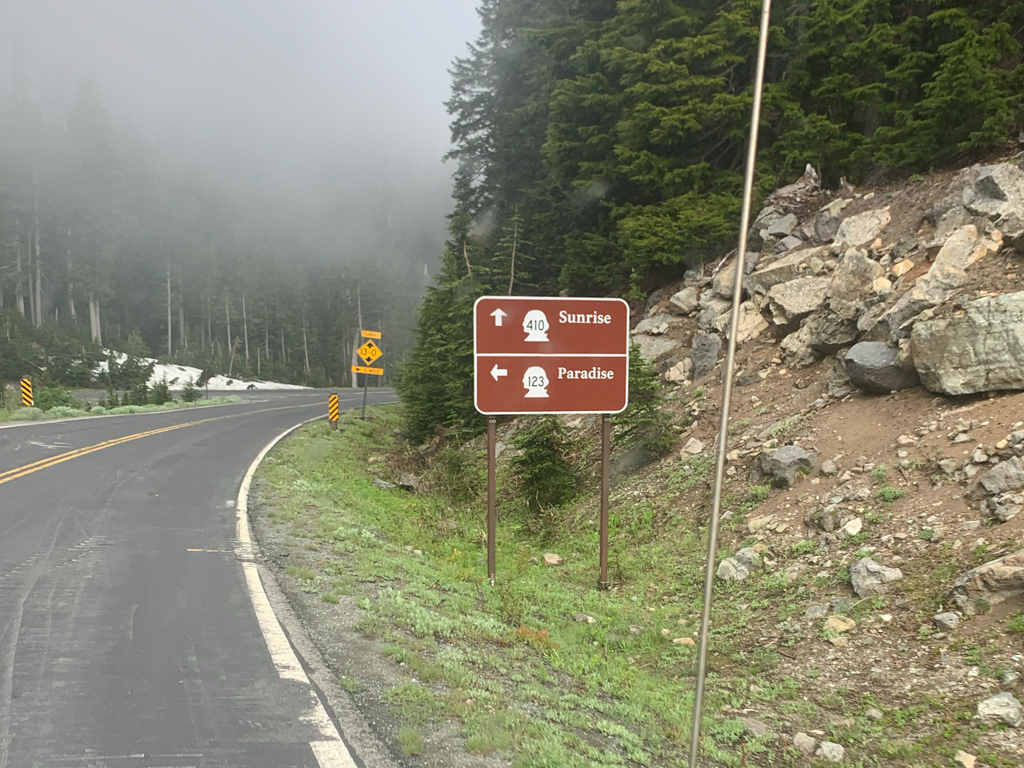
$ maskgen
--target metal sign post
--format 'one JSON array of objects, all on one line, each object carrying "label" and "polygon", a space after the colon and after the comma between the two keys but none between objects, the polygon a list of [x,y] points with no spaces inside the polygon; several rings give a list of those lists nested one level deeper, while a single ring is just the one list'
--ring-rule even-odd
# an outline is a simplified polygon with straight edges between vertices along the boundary
[{"label": "metal sign post", "polygon": [[488,572],[489,581],[494,587],[496,579],[496,417],[488,417],[487,424],[487,492],[488,514],[487,520]]},{"label": "metal sign post", "polygon": [[331,393],[328,400],[329,410],[328,416],[331,427],[332,430],[336,431],[338,427],[338,423],[340,412],[339,396],[335,393]]},{"label": "metal sign post", "polygon": [[752,111],[741,214],[730,329],[724,374],[723,394],[713,497],[709,523],[708,546],[698,654],[697,676],[693,705],[693,718],[689,756],[689,768],[697,768],[700,740],[709,637],[709,630],[715,573],[715,563],[726,458],[728,428],[735,360],[736,340],[743,285],[743,277],[755,168],[762,93],[770,15],[771,0],[763,0],[755,75]]},{"label": "metal sign post", "polygon": [[22,396],[22,402],[24,407],[32,407],[34,404],[34,398],[32,380],[27,377],[20,379],[20,385]]},{"label": "metal sign post", "polygon": [[474,307],[474,398],[476,410],[488,417],[488,575],[493,585],[496,578],[496,488],[495,416],[537,414],[602,414],[602,499],[599,588],[608,589],[608,509],[610,442],[610,415],[625,410],[628,400],[629,307],[622,299],[527,297],[480,297]]},{"label": "metal sign post", "polygon": [[374,339],[380,340],[383,336],[380,332],[361,330],[361,336],[368,339],[357,351],[357,355],[365,362],[366,366],[352,366],[352,373],[364,374],[363,398],[361,419],[365,421],[368,382],[365,376],[370,375],[384,376],[384,368],[369,367],[383,355],[383,351],[374,343]]}]

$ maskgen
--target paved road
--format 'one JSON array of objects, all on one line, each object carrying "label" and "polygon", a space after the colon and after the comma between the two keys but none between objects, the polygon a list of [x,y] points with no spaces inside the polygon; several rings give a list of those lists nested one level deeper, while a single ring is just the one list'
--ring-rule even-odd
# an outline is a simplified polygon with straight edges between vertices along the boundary
[{"label": "paved road", "polygon": [[[318,765],[309,742],[319,739],[316,724],[299,719],[310,703],[308,686],[280,676],[264,641],[235,550],[235,500],[242,475],[265,444],[287,428],[325,411],[326,392],[264,393],[235,405],[153,414],[29,424],[0,429],[0,768],[286,768]],[[361,404],[362,392],[341,392],[343,410]],[[393,392],[370,391],[370,403],[394,400]]]}]

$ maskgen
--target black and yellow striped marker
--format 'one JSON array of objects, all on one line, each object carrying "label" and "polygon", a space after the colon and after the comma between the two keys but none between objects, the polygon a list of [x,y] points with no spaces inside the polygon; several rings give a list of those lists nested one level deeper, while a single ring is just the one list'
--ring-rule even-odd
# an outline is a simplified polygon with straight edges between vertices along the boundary
[{"label": "black and yellow striped marker", "polygon": [[32,407],[34,404],[34,400],[32,382],[30,378],[22,378],[20,381],[23,405],[25,407]]},{"label": "black and yellow striped marker", "polygon": [[336,393],[329,394],[329,419],[332,429],[337,429],[337,424],[339,417],[340,410],[339,397]]}]

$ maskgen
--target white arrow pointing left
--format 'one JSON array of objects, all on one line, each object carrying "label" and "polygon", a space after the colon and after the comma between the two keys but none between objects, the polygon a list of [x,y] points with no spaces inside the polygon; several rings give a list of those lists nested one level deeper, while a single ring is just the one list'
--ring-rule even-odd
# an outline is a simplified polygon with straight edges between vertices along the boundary
[{"label": "white arrow pointing left", "polygon": [[498,308],[493,311],[490,315],[494,318],[494,322],[496,327],[502,327],[502,319],[508,315],[502,309]]},{"label": "white arrow pointing left", "polygon": [[503,377],[508,375],[507,369],[498,368],[500,367],[496,363],[490,372],[495,381],[498,381],[500,377]]}]

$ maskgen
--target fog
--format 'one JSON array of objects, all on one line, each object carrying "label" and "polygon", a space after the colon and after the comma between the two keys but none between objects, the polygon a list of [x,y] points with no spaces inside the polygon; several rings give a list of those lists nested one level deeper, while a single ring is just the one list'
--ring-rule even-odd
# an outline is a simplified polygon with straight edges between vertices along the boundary
[{"label": "fog", "polygon": [[284,221],[301,221],[302,236],[334,244],[338,253],[357,256],[377,241],[388,220],[426,252],[439,251],[449,202],[451,168],[441,162],[449,141],[444,103],[449,89],[448,65],[477,34],[475,0],[79,0],[0,0],[0,88],[10,94],[14,54],[19,50],[32,96],[48,120],[60,124],[71,108],[78,83],[86,76],[99,84],[119,136],[140,142],[169,172],[217,186],[244,207],[250,204]]}]

